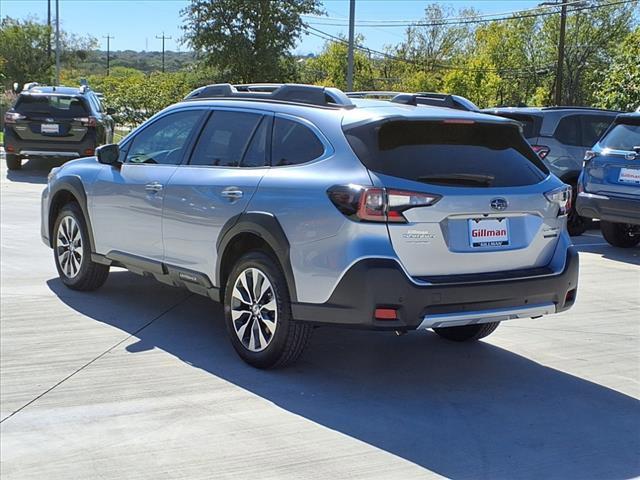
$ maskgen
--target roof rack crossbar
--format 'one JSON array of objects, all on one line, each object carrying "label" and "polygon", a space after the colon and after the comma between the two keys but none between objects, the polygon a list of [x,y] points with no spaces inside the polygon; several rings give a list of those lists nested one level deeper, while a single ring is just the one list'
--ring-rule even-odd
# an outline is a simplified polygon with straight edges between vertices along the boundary
[{"label": "roof rack crossbar", "polygon": [[226,83],[209,85],[196,89],[186,96],[185,100],[197,99],[230,98],[239,98],[251,100],[270,100],[328,107],[350,108],[354,106],[349,98],[340,89],[312,85],[290,84],[248,84],[234,85]]}]

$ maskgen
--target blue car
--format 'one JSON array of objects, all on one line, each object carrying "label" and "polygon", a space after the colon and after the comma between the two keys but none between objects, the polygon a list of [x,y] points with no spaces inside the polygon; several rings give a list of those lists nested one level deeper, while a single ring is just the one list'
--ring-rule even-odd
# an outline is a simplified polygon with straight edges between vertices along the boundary
[{"label": "blue car", "polygon": [[584,166],[578,185],[577,210],[580,215],[601,220],[601,229],[604,237],[611,245],[619,247],[633,247],[640,243],[640,112],[618,115],[614,122],[598,143],[585,155]]}]

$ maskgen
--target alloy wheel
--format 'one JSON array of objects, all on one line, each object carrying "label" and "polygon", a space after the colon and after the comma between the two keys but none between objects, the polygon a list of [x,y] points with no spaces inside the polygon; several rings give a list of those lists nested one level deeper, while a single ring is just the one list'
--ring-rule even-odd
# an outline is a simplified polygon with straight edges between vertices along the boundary
[{"label": "alloy wheel", "polygon": [[82,238],[79,225],[74,217],[68,215],[62,218],[59,224],[56,239],[56,253],[62,272],[69,278],[73,278],[77,276],[81,267],[83,256],[83,247]]},{"label": "alloy wheel", "polygon": [[251,267],[242,271],[236,280],[233,289],[231,299],[231,316],[234,329],[238,338],[245,348],[253,352],[258,352],[263,350],[269,345],[273,338],[277,327],[278,317],[277,303],[274,289],[268,278],[261,270]]}]

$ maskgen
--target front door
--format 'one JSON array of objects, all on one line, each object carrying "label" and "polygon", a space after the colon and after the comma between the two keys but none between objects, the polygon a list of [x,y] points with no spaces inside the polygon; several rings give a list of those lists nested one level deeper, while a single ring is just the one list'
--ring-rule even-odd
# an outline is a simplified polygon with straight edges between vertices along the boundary
[{"label": "front door", "polygon": [[122,146],[123,163],[119,168],[105,165],[100,172],[94,184],[89,207],[97,253],[106,254],[115,251],[161,261],[164,253],[162,238],[162,211],[165,189],[171,177],[187,152],[205,112],[197,109],[167,114],[146,125]]}]

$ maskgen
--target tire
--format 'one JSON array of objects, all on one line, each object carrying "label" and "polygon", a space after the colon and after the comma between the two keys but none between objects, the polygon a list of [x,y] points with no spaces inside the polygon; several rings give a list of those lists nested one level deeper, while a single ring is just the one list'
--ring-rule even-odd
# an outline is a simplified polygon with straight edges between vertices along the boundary
[{"label": "tire", "polygon": [[588,219],[579,215],[576,209],[577,193],[577,185],[574,183],[572,183],[572,197],[571,208],[569,212],[568,211],[567,226],[568,232],[570,236],[578,236],[582,235],[586,231],[588,227],[589,221]]},{"label": "tire", "polygon": [[[226,283],[224,298],[225,322],[233,347],[243,360],[256,368],[265,369],[283,367],[296,361],[302,353],[309,339],[313,329],[311,325],[295,321],[291,315],[290,297],[284,275],[277,261],[265,252],[255,251],[246,254],[237,261]],[[257,296],[253,289],[256,285],[259,289]]]},{"label": "tire", "polygon": [[20,170],[22,165],[22,163],[21,159],[18,155],[12,154],[6,154],[6,162],[8,170]]},{"label": "tire", "polygon": [[[611,245],[616,247],[627,248],[634,247],[640,243],[640,227],[634,226],[629,224],[608,222],[609,221],[601,221],[600,224],[602,234],[606,241]],[[633,232],[637,232],[634,235]]]},{"label": "tire", "polygon": [[83,214],[79,206],[75,203],[69,203],[62,208],[57,217],[52,234],[54,258],[57,270],[61,280],[69,289],[84,291],[96,290],[104,284],[109,274],[109,266],[96,263],[91,260],[91,250],[88,239],[88,232]]},{"label": "tire", "polygon": [[434,332],[444,339],[458,342],[479,340],[491,334],[498,326],[501,322],[494,322],[492,323],[488,323],[451,327],[433,328]]}]

